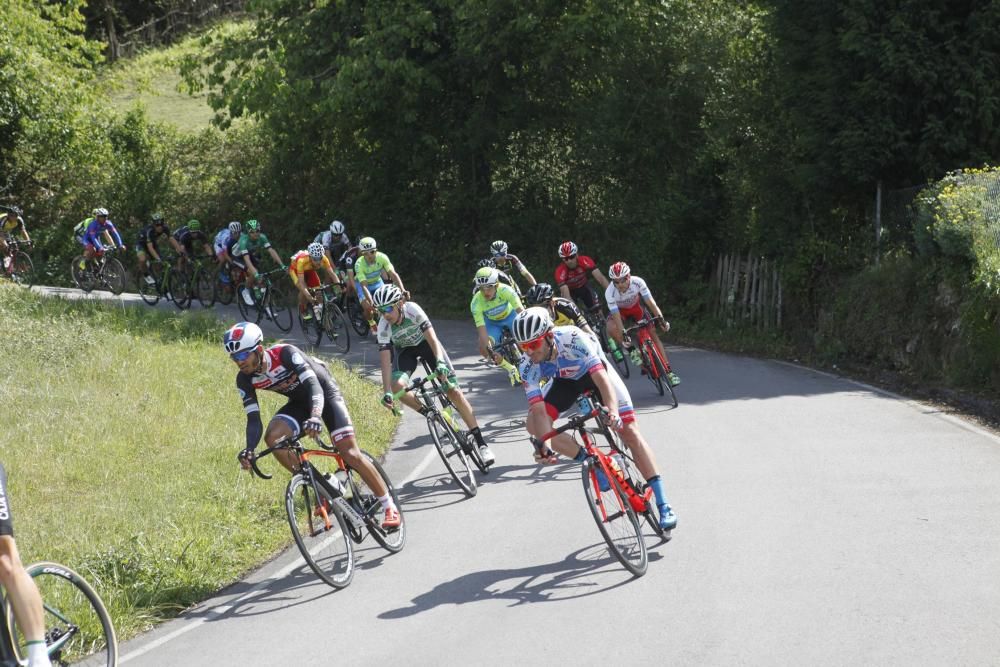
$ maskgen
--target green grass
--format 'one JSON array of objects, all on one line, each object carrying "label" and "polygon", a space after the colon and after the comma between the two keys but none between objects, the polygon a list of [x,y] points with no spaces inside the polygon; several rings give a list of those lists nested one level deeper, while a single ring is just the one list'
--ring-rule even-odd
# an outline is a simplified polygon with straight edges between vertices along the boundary
[{"label": "green grass", "polygon": [[[3,415],[0,424],[5,444],[0,457],[8,471],[18,543],[24,560],[60,560],[91,580],[108,605],[123,640],[217,591],[291,543],[281,499],[288,475],[269,460],[267,467],[276,478],[265,482],[240,471],[234,455],[243,447],[245,417],[235,389],[235,367],[218,345],[224,325],[212,318],[44,297],[18,289],[0,285],[0,316],[7,332],[6,379],[0,387]],[[386,410],[365,409],[378,401],[378,389],[337,364],[329,364],[353,410],[360,443],[376,456],[386,450],[396,422]],[[282,405],[281,397],[266,391],[261,397],[265,417]]]},{"label": "green grass", "polygon": [[183,83],[179,71],[180,62],[186,56],[203,52],[200,40],[206,34],[214,38],[245,30],[252,24],[248,21],[230,21],[222,22],[202,33],[193,34],[173,45],[147,51],[133,58],[118,61],[105,72],[102,82],[108,92],[113,108],[124,111],[137,104],[144,107],[150,119],[171,125],[183,131],[197,132],[208,127],[214,113],[207,101],[207,93],[202,91],[192,94]]}]

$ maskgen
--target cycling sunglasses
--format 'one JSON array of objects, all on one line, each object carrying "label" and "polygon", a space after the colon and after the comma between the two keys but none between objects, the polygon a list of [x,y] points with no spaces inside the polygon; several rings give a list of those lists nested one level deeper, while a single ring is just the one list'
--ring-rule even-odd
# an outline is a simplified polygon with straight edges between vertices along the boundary
[{"label": "cycling sunglasses", "polygon": [[236,362],[241,362],[245,360],[254,352],[256,348],[253,348],[248,350],[233,353],[230,355],[232,360]]},{"label": "cycling sunglasses", "polygon": [[530,341],[522,342],[517,343],[518,347],[523,351],[528,352],[534,351],[540,348],[545,341],[545,337],[542,336],[538,338]]},{"label": "cycling sunglasses", "polygon": [[625,284],[629,282],[630,280],[630,276],[627,277],[618,279],[613,279],[614,284]]},{"label": "cycling sunglasses", "polygon": [[563,258],[563,261],[568,261],[572,260],[577,259],[577,254],[574,254]]},{"label": "cycling sunglasses", "polygon": [[395,308],[395,304],[391,305],[384,306],[380,309],[383,314],[387,314],[392,312]]}]

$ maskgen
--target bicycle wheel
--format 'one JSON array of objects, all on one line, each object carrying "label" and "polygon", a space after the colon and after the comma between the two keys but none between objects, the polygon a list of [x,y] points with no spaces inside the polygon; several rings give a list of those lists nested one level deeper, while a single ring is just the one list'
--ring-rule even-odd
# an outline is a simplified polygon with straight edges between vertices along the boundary
[{"label": "bicycle wheel", "polygon": [[[318,346],[322,338],[322,324],[318,321],[313,312],[307,311],[310,315],[308,319],[303,316],[306,314],[299,310],[298,319],[303,336],[307,343],[314,346]],[[311,309],[311,306],[306,307]]]},{"label": "bicycle wheel", "polygon": [[10,260],[10,277],[16,283],[22,286],[30,288],[32,284],[34,271],[33,264],[29,256],[21,251],[17,251]]},{"label": "bicycle wheel", "polygon": [[[616,447],[619,452],[619,463],[622,467],[624,477],[635,493],[641,497],[646,496],[647,484],[635,465],[629,454]],[[641,514],[655,534],[663,538],[666,532],[659,526],[658,511],[655,507],[655,497],[651,496],[646,502]]]},{"label": "bicycle wheel", "polygon": [[[628,359],[628,355],[623,348],[615,343],[615,347],[612,346],[612,340],[608,334],[605,326],[601,331],[602,346],[606,349],[608,358],[612,361],[622,378],[626,379],[630,377],[630,371]],[[614,351],[617,350],[621,357],[620,360],[615,357]]]},{"label": "bicycle wheel", "polygon": [[[156,264],[150,264],[148,269],[149,273],[143,276],[141,270],[137,271],[137,290],[143,301],[149,305],[155,305],[160,300],[161,296],[160,282],[162,275],[162,267]],[[148,282],[146,277],[152,277],[153,282]]]},{"label": "bicycle wheel", "polygon": [[234,292],[233,282],[229,276],[226,276],[227,280],[223,280],[224,273],[220,270],[213,281],[214,297],[217,302],[223,305],[228,305],[232,303]]},{"label": "bicycle wheel", "polygon": [[664,395],[663,387],[669,392],[669,399],[673,407],[678,407],[678,400],[674,390],[667,377],[667,373],[659,355],[652,351],[652,359],[656,366],[656,373],[659,379],[660,394]]},{"label": "bicycle wheel", "polygon": [[190,280],[187,274],[183,271],[174,267],[170,269],[168,276],[164,283],[164,292],[177,308],[183,310],[190,304]]},{"label": "bicycle wheel", "polygon": [[266,289],[263,301],[265,305],[265,315],[272,320],[280,331],[287,333],[291,330],[294,322],[292,310],[290,304],[292,300],[286,289],[280,285],[272,284]]},{"label": "bicycle wheel", "polygon": [[647,378],[653,385],[661,396],[664,394],[664,380],[659,372],[659,368],[654,367],[653,362],[655,358],[655,354],[650,348],[653,344],[648,341],[644,341],[641,348],[641,355],[643,359],[643,367]]},{"label": "bicycle wheel", "polygon": [[401,521],[399,528],[391,532],[387,532],[381,526],[383,511],[380,503],[376,495],[355,469],[349,468],[351,485],[353,493],[352,501],[361,515],[365,518],[370,533],[381,546],[393,553],[399,552],[405,544],[406,530],[406,522],[404,512],[395,489],[383,468],[372,456],[363,450],[361,453],[373,466],[387,488],[399,512]]},{"label": "bicycle wheel", "polygon": [[81,269],[79,263],[84,259],[82,255],[78,255],[71,261],[71,275],[78,288],[85,292],[90,292],[93,288],[93,278],[91,274],[89,265],[85,265],[86,268]]},{"label": "bicycle wheel", "polygon": [[607,478],[607,491],[600,490],[595,468],[601,464],[590,458],[585,461],[582,467],[582,481],[589,508],[596,523],[611,551],[627,570],[637,577],[645,574],[648,563],[648,552],[635,512],[629,503],[626,495],[619,487],[619,480],[612,474]]},{"label": "bicycle wheel", "polygon": [[363,308],[359,302],[354,298],[348,296],[345,300],[347,315],[353,329],[359,336],[363,338],[368,336],[370,332],[369,326],[364,314]]},{"label": "bicycle wheel", "polygon": [[194,281],[194,292],[200,304],[203,308],[211,308],[215,302],[215,293],[214,284],[211,273],[203,267],[199,267],[195,272]]},{"label": "bicycle wheel", "polygon": [[124,267],[119,260],[113,257],[105,258],[104,265],[100,272],[100,280],[104,285],[112,294],[119,295],[124,291],[126,280],[126,273]]},{"label": "bicycle wheel", "polygon": [[[115,667],[118,659],[117,637],[109,615],[101,599],[85,579],[69,568],[53,562],[40,562],[26,567],[27,571],[39,589],[43,601],[45,634],[50,660],[55,664]],[[13,626],[11,634],[17,658],[27,664],[27,646],[21,631],[13,622],[13,610],[9,597],[4,600],[4,609]]]},{"label": "bicycle wheel", "polygon": [[427,415],[427,424],[435,446],[443,462],[454,480],[469,497],[474,497],[478,492],[476,480],[467,456],[463,450],[463,442],[439,412],[435,411]]},{"label": "bicycle wheel", "polygon": [[[312,570],[326,583],[335,588],[343,588],[350,584],[355,570],[353,546],[347,534],[343,519],[332,503],[325,489],[319,487],[320,499],[307,479],[300,472],[290,479],[286,492],[286,510],[292,534],[303,557]],[[320,501],[326,503],[328,521],[324,519],[318,510]]]},{"label": "bicycle wheel", "polygon": [[350,332],[346,317],[341,309],[333,301],[328,301],[323,308],[322,326],[325,331],[328,338],[338,352],[345,354],[350,350]]},{"label": "bicycle wheel", "polygon": [[234,299],[236,300],[241,317],[244,321],[255,322],[259,322],[260,314],[256,304],[256,300],[252,289],[246,286],[246,282],[241,282],[236,285],[234,292]]}]

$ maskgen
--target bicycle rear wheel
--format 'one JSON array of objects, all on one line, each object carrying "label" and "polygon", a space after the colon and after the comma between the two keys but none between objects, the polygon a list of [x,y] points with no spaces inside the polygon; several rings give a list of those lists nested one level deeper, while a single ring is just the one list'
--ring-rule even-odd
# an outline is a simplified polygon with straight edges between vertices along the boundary
[{"label": "bicycle rear wheel", "polygon": [[399,528],[391,532],[387,532],[381,525],[383,512],[377,496],[354,468],[349,468],[350,479],[353,495],[352,501],[356,503],[358,511],[365,519],[370,533],[381,546],[393,553],[399,552],[405,544],[406,530],[406,523],[405,514],[399,501],[397,493],[391,481],[380,464],[369,454],[362,450],[360,454],[372,464],[388,490],[399,512],[401,521]]},{"label": "bicycle rear wheel", "polygon": [[349,296],[345,298],[346,311],[352,327],[359,336],[363,338],[368,336],[370,332],[369,326],[365,317],[363,308],[355,298]]},{"label": "bicycle rear wheel", "polygon": [[32,284],[34,271],[33,264],[29,256],[21,250],[12,255],[10,268],[12,280],[18,284],[29,288]]},{"label": "bicycle rear wheel", "polygon": [[623,566],[637,577],[644,575],[648,565],[648,554],[645,542],[635,513],[628,501],[626,494],[618,487],[619,482],[616,476],[612,474],[607,477],[607,491],[601,491],[595,471],[600,464],[592,458],[585,461],[582,467],[582,482],[589,509],[610,550]]},{"label": "bicycle rear wheel", "polygon": [[[658,354],[653,354],[653,361],[656,365],[656,372],[660,380],[660,386],[666,389],[669,393],[669,399],[673,407],[678,407],[678,400],[675,392],[667,377],[667,372]],[[664,395],[663,389],[661,389],[659,394]]]},{"label": "bicycle rear wheel", "polygon": [[200,304],[203,308],[209,308],[213,306],[215,302],[215,295],[214,282],[211,274],[205,267],[200,267],[196,271],[194,279],[194,290],[197,298]]},{"label": "bicycle rear wheel", "polygon": [[[325,489],[319,488],[319,498],[308,480],[299,472],[290,480],[286,492],[286,510],[293,537],[303,557],[312,570],[326,583],[335,588],[343,588],[350,584],[354,574],[355,566],[353,548],[340,513],[335,508]],[[326,520],[319,509],[322,502],[326,509]]]},{"label": "bicycle rear wheel", "polygon": [[[161,297],[160,282],[162,278],[162,267],[157,264],[148,265],[148,274],[144,275],[141,270],[137,270],[137,291],[144,302],[151,306],[156,304]],[[147,277],[151,277],[154,281],[151,283],[147,281]]]},{"label": "bicycle rear wheel", "polygon": [[124,290],[126,282],[126,272],[124,267],[120,261],[112,256],[105,259],[103,268],[100,273],[101,280],[111,293],[119,296]]},{"label": "bicycle rear wheel", "polygon": [[428,428],[435,446],[441,458],[452,477],[467,496],[474,497],[478,492],[476,480],[468,458],[463,450],[463,442],[438,411],[427,415]]},{"label": "bicycle rear wheel", "polygon": [[92,275],[90,271],[90,265],[86,264],[84,269],[80,268],[79,263],[84,260],[83,255],[78,255],[71,261],[71,275],[78,288],[85,292],[89,292],[93,290],[94,285]]},{"label": "bicycle rear wheel", "polygon": [[328,301],[323,308],[323,317],[322,321],[323,327],[329,339],[338,352],[345,354],[350,350],[350,332],[346,317],[341,309],[333,301]]},{"label": "bicycle rear wheel", "polygon": [[190,300],[190,280],[186,272],[175,267],[170,270],[167,279],[164,284],[164,291],[177,308],[182,310],[188,307]]},{"label": "bicycle rear wheel", "polygon": [[303,336],[307,343],[314,346],[318,346],[322,338],[322,326],[311,310],[312,306],[307,306],[311,311],[307,311],[310,317],[305,319],[305,313],[299,310],[298,319]]},{"label": "bicycle rear wheel", "polygon": [[[109,615],[101,599],[85,579],[69,568],[53,562],[40,562],[26,567],[27,571],[39,589],[43,601],[45,634],[50,660],[55,664],[68,664],[113,667],[118,663],[118,647],[116,634]],[[12,635],[16,656],[25,664],[27,660],[27,644],[19,628],[13,623]],[[14,619],[10,598],[5,598],[4,607],[8,619]]]}]

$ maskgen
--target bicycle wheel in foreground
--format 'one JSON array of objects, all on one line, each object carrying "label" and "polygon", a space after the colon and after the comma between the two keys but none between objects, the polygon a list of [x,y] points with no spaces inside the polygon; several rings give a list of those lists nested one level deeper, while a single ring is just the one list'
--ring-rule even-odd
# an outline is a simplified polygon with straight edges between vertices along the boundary
[{"label": "bicycle wheel in foreground", "polygon": [[463,491],[470,497],[474,497],[478,492],[476,480],[470,462],[463,449],[461,439],[447,423],[440,413],[429,413],[427,417],[428,427],[437,450],[450,474]]},{"label": "bicycle wheel in foreground", "polygon": [[[334,588],[343,588],[350,584],[355,570],[353,547],[346,530],[340,512],[335,510],[324,489],[320,488],[321,498],[317,498],[314,489],[302,474],[297,474],[290,481],[286,491],[286,510],[291,530],[296,543],[306,562],[323,581]],[[327,519],[324,519],[318,508],[321,501],[327,509]]]},{"label": "bicycle wheel in foreground", "polygon": [[[115,667],[118,660],[118,646],[114,628],[105,606],[95,591],[79,574],[60,564],[49,562],[39,562],[26,568],[38,587],[43,601],[45,633],[50,658],[54,664]],[[23,636],[15,624],[13,636],[18,657],[26,664],[27,649]],[[8,619],[13,619],[13,611],[8,598],[4,602]]]},{"label": "bicycle wheel in foreground", "polygon": [[391,532],[384,531],[381,527],[382,518],[384,514],[377,496],[367,484],[356,470],[350,468],[350,476],[357,494],[362,514],[369,522],[369,529],[372,535],[379,544],[392,553],[399,552],[405,544],[406,528],[405,514],[398,498],[398,494],[381,465],[367,452],[360,452],[373,466],[386,486],[398,509],[401,521],[399,528]]},{"label": "bicycle wheel in foreground", "polygon": [[[149,274],[144,275],[141,270],[137,269],[136,274],[137,291],[144,302],[150,305],[156,305],[160,298],[160,282],[162,279],[162,266],[154,264],[150,266]],[[152,282],[148,281],[152,278]]]},{"label": "bicycle wheel in foreground", "polygon": [[624,492],[619,489],[617,478],[606,479],[607,490],[601,492],[596,474],[599,464],[591,458],[582,465],[582,481],[589,508],[605,540],[614,556],[635,576],[642,576],[646,571],[648,563],[648,552],[637,518]]}]

